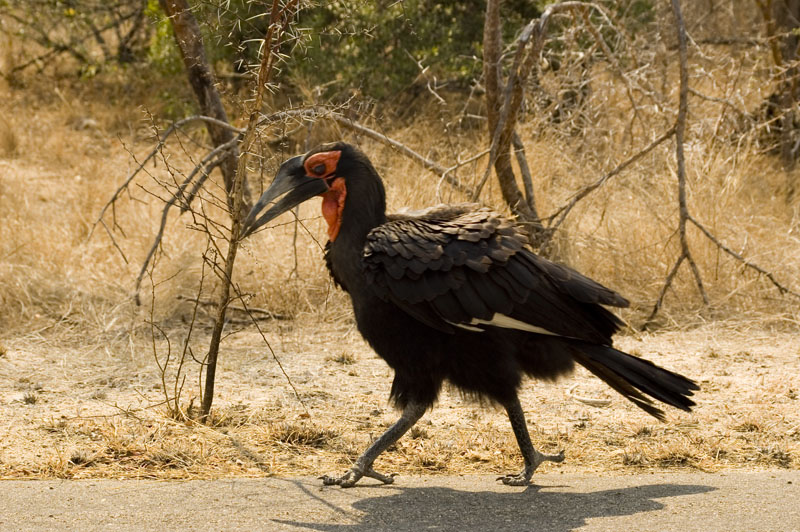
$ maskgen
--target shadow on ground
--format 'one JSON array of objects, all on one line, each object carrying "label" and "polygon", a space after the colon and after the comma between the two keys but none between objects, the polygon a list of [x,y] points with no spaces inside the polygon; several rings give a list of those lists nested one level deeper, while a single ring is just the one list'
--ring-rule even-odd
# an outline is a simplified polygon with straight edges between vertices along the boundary
[{"label": "shadow on ground", "polygon": [[[526,530],[541,532],[566,532],[585,525],[589,518],[631,515],[659,510],[665,506],[654,499],[691,495],[712,491],[717,488],[700,485],[670,484],[655,484],[585,493],[569,492],[569,486],[531,486],[520,492],[501,493],[464,491],[438,487],[422,487],[406,488],[391,486],[365,489],[395,492],[355,501],[349,509],[337,508],[338,512],[351,515],[356,522],[348,524],[326,524],[276,519],[275,522],[307,529],[330,532],[352,532],[390,530],[398,532],[428,530],[464,530],[504,532]],[[298,482],[292,482],[302,491],[328,507],[333,507],[330,502]],[[362,513],[360,519],[354,516],[352,510]],[[642,515],[642,519],[645,523],[648,516]]]}]

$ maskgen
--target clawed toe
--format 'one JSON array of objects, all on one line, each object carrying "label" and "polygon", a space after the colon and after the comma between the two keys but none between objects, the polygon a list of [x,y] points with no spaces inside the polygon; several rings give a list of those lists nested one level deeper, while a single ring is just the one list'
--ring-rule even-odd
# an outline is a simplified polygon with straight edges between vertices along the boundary
[{"label": "clawed toe", "polygon": [[364,473],[364,477],[365,476],[376,479],[386,484],[391,484],[394,482],[394,478],[399,474],[395,473],[392,473],[388,475],[385,475],[377,472],[371,468],[370,468]]},{"label": "clawed toe", "polygon": [[558,463],[563,462],[565,458],[565,453],[563,449],[556,454],[554,455],[544,455],[547,456],[547,460],[550,461]]},{"label": "clawed toe", "polygon": [[393,473],[389,475],[384,475],[375,471],[371,467],[366,470],[362,470],[355,466],[339,477],[325,475],[319,478],[323,481],[323,485],[338,485],[343,488],[353,487],[363,476],[376,479],[385,484],[392,484],[397,473]]},{"label": "clawed toe", "polygon": [[512,486],[526,486],[530,484],[530,477],[526,476],[525,472],[514,475],[511,474],[502,476],[496,479],[500,481],[505,485]]},{"label": "clawed toe", "polygon": [[530,460],[526,460],[526,468],[518,474],[511,474],[498,477],[497,480],[502,481],[504,485],[515,486],[525,486],[529,485],[533,474],[540,464],[545,461],[556,462],[563,462],[565,458],[565,454],[563,450],[556,454],[546,454],[538,452],[534,448],[533,456]]}]

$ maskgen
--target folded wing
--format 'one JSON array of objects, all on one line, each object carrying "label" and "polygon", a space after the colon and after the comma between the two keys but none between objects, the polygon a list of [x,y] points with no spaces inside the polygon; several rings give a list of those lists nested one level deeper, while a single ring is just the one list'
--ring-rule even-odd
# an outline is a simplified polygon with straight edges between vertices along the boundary
[{"label": "folded wing", "polygon": [[617,293],[567,267],[539,257],[525,247],[527,236],[518,225],[487,209],[482,209],[473,204],[438,206],[423,212],[396,216],[369,233],[362,257],[362,264],[369,287],[380,297],[395,304],[404,311],[430,326],[446,332],[454,332],[459,328],[482,332],[488,327],[514,328],[534,333],[559,336],[607,345],[622,322],[600,305],[627,306],[628,302]]}]

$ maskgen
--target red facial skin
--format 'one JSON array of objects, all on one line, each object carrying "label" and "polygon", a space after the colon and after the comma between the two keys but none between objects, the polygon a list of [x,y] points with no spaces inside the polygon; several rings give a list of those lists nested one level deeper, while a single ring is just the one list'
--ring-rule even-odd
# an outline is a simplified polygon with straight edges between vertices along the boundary
[{"label": "red facial skin", "polygon": [[332,243],[336,238],[341,227],[342,217],[346,195],[345,179],[338,177],[332,183],[329,190],[322,194],[323,199],[322,204],[322,214],[328,224],[328,231],[329,239]]},{"label": "red facial skin", "polygon": [[[305,171],[308,176],[326,180],[329,190],[321,195],[323,199],[322,204],[322,214],[328,225],[329,241],[335,241],[341,227],[342,216],[346,195],[346,188],[344,178],[334,176],[341,153],[340,151],[318,152],[310,157],[304,162]],[[333,178],[332,182],[327,180]]]}]

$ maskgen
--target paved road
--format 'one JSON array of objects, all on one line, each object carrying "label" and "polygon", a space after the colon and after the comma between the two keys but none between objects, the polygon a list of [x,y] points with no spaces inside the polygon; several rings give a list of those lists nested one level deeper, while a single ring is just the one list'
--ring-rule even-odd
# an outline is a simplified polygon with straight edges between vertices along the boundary
[{"label": "paved road", "polygon": [[574,530],[599,531],[800,531],[800,471],[712,473],[674,473],[616,477],[567,474],[537,474],[535,487],[515,488],[499,485],[489,476],[441,477],[399,477],[393,486],[379,486],[368,482],[353,489],[322,487],[317,479],[299,478],[236,479],[209,481],[0,481],[0,531],[100,530],[107,531],[174,530],[226,531],[231,530],[362,532],[473,531],[514,531],[563,532]]}]

